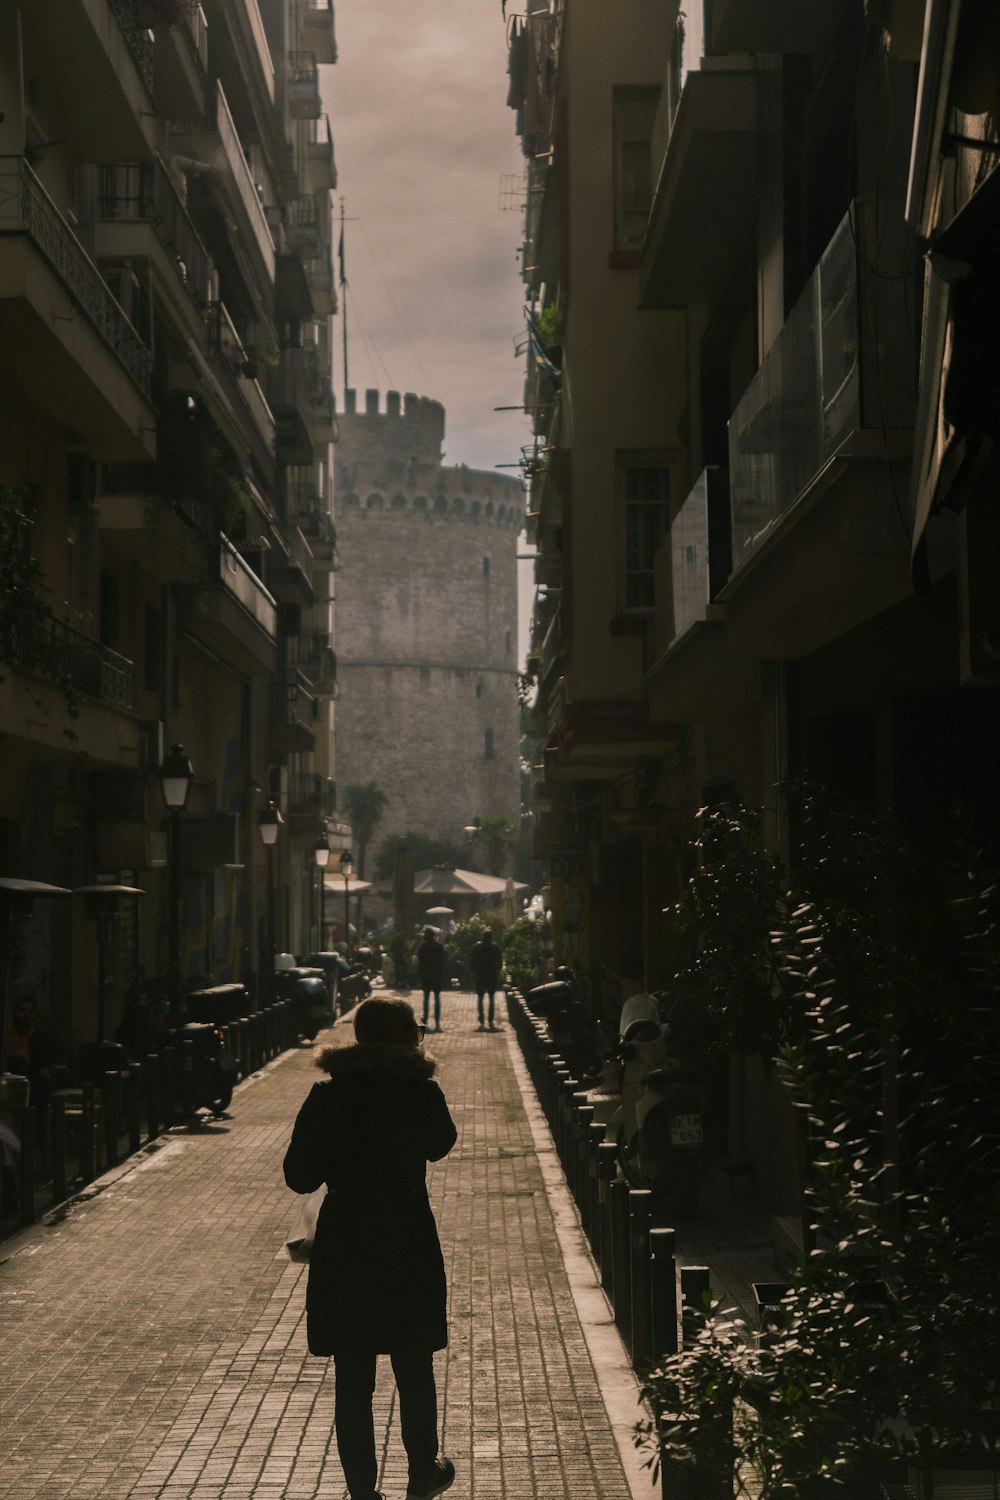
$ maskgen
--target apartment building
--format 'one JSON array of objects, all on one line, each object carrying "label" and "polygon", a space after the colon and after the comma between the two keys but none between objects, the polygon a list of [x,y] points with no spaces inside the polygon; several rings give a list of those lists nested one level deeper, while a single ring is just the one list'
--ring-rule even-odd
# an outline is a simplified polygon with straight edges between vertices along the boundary
[{"label": "apartment building", "polygon": [[[331,576],[336,560],[329,463],[336,432],[330,373],[332,139],[319,94],[319,66],[336,61],[332,0],[73,0],[57,9],[28,0],[5,8],[0,24],[0,469],[6,533],[20,541],[20,565],[5,583],[0,615],[3,642],[1,872],[72,888],[108,879],[143,889],[118,922],[107,1028],[112,1032],[132,982],[178,969],[182,986],[200,979],[258,981],[266,967],[267,881],[257,816],[273,798],[285,819],[273,854],[276,939],[303,948],[314,940],[315,841],[334,818],[333,703],[336,693]],[[91,1039],[94,1021],[95,934],[72,902],[40,904],[28,936],[9,957],[68,1040]],[[172,744],[182,744],[194,775],[173,841],[156,771]]]},{"label": "apartment building", "polygon": [[[652,989],[670,980],[670,957],[657,942],[656,912],[679,886],[682,830],[698,807],[736,801],[762,809],[765,845],[794,859],[796,840],[783,791],[798,776],[893,812],[931,858],[943,854],[949,805],[960,795],[976,807],[982,836],[996,847],[997,626],[996,383],[989,351],[996,310],[999,35],[993,7],[973,3],[766,3],[732,0],[660,6],[643,55],[664,65],[630,106],[628,148],[611,164],[617,116],[603,110],[604,156],[591,150],[592,196],[607,224],[620,185],[632,192],[638,265],[634,305],[623,314],[593,282],[578,299],[581,256],[546,261],[535,251],[580,223],[558,134],[582,90],[601,101],[565,41],[580,24],[574,0],[562,0],[512,32],[512,80],[527,79],[520,96],[526,143],[538,115],[536,74],[551,92],[555,135],[530,152],[525,276],[564,277],[559,300],[589,324],[594,388],[614,404],[624,383],[618,361],[647,380],[647,408],[669,433],[674,455],[659,520],[651,524],[646,609],[623,647],[620,620],[602,606],[622,566],[609,529],[612,489],[605,480],[603,522],[584,515],[574,487],[553,509],[554,477],[579,451],[558,427],[534,490],[540,597],[531,665],[538,675],[535,810],[539,854],[552,869],[556,918],[573,894],[564,874],[564,830],[578,871],[575,910],[590,939],[571,938],[584,957],[639,974]],[[634,683],[632,712],[656,730],[615,790],[592,773],[569,790],[560,780],[575,685],[601,661],[618,663],[617,681]],[[757,1163],[761,1187],[777,1206],[794,1194],[792,1132],[775,1084],[762,1072],[748,1077],[746,1155]],[[628,4],[598,25],[601,62],[641,7]],[[590,632],[567,633],[566,602],[584,582]],[[563,349],[562,390],[539,403],[563,414],[575,389],[570,348]],[[589,437],[617,452],[619,430],[590,418]],[[630,874],[613,860],[631,820]],[[649,357],[680,366],[683,381],[664,381]],[[535,184],[560,179],[558,209]],[[539,372],[529,367],[528,405],[538,405]],[[558,52],[533,45],[532,35],[562,38]],[[561,547],[562,595],[549,588]],[[589,571],[565,577],[583,554]]]}]

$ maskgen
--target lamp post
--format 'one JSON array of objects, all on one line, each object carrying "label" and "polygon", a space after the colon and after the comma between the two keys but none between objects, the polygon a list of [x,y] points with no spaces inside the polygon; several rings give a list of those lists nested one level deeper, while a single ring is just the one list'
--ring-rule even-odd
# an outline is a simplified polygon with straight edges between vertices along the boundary
[{"label": "lamp post", "polygon": [[275,944],[274,921],[274,850],[283,818],[277,805],[272,799],[258,815],[258,830],[266,852],[266,959],[264,983],[266,1003],[272,1003],[274,998],[274,966]]},{"label": "lamp post", "polygon": [[175,743],[157,771],[164,803],[170,816],[168,920],[168,984],[172,1017],[175,1024],[181,1019],[180,988],[180,815],[186,804],[193,773],[191,763],[180,743]]},{"label": "lamp post", "polygon": [[349,887],[353,864],[352,857],[348,851],[341,855],[340,870],[344,878],[344,938],[349,961],[351,956],[351,948],[349,932]]},{"label": "lamp post", "polygon": [[313,849],[313,855],[318,877],[317,916],[317,924],[318,934],[316,947],[314,951],[318,953],[322,950],[323,889],[324,883],[324,873],[328,863],[330,852],[326,834],[324,830],[317,839]]}]

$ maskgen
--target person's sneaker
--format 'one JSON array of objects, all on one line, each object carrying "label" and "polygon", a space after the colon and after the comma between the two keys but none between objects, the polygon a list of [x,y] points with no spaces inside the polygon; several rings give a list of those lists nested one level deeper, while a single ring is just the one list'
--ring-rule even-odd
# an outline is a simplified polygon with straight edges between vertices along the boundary
[{"label": "person's sneaker", "polygon": [[406,1500],[429,1500],[450,1488],[456,1477],[455,1467],[452,1461],[446,1458],[439,1458],[435,1460],[432,1473],[424,1484],[420,1484],[410,1480],[406,1494]]}]

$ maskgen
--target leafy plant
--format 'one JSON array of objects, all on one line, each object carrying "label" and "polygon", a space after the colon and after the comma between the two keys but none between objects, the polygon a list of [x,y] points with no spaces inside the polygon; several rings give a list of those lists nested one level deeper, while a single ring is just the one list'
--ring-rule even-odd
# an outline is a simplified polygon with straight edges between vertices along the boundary
[{"label": "leafy plant", "polygon": [[409,846],[411,864],[414,870],[423,870],[440,864],[453,868],[462,864],[463,852],[459,844],[446,840],[439,840],[420,833],[408,832],[400,836],[392,835],[381,842],[374,858],[374,877],[379,880],[390,879],[393,874],[400,837],[405,838]]},{"label": "leafy plant", "polygon": [[551,951],[550,925],[547,918],[533,919],[529,917],[522,917],[501,932],[500,943],[506,969],[512,984],[521,989],[527,989],[537,983],[549,959]]}]

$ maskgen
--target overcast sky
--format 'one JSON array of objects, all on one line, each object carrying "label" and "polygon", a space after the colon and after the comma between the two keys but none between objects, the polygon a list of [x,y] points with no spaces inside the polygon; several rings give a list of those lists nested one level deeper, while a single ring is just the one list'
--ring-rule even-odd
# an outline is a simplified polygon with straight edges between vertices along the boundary
[{"label": "overcast sky", "polygon": [[[360,392],[369,387],[413,392],[442,401],[446,409],[445,461],[483,468],[516,463],[529,434],[523,413],[493,411],[522,399],[524,362],[514,357],[514,342],[523,326],[518,250],[522,232],[521,212],[501,210],[501,179],[522,174],[523,161],[506,97],[506,29],[498,0],[335,0],[339,62],[323,71],[324,94],[332,125],[339,179],[335,209],[345,204],[349,383]],[[342,405],[341,320],[337,317],[334,384]]]}]

